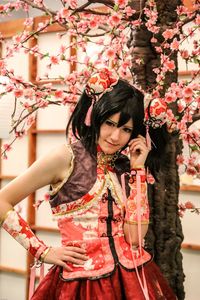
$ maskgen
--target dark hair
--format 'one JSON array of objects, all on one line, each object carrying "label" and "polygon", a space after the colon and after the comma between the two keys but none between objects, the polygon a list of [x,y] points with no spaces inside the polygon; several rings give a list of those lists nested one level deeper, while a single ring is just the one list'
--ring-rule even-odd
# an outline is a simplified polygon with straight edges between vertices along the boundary
[{"label": "dark hair", "polygon": [[[75,137],[80,140],[87,150],[92,154],[96,154],[96,142],[99,136],[100,128],[103,123],[111,116],[116,113],[120,112],[120,117],[118,127],[122,126],[131,119],[133,120],[133,131],[130,139],[136,138],[139,134],[145,136],[146,132],[146,128],[144,124],[144,94],[124,80],[120,79],[110,92],[105,93],[94,105],[91,116],[91,127],[85,125],[85,118],[92,101],[90,97],[84,91],[69,120],[66,130],[67,136],[71,124],[72,126],[72,131]],[[167,140],[167,135],[165,125],[162,128],[154,129],[150,127],[149,131],[152,142],[152,149],[149,154],[146,163],[153,173],[153,168],[157,170],[159,169],[160,159],[163,154]],[[126,144],[124,148],[128,146]]]}]

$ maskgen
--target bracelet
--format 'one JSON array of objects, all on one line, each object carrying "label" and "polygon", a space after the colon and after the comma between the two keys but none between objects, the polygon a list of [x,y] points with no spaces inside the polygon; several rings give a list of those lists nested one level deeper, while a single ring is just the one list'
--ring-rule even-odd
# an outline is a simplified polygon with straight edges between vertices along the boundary
[{"label": "bracelet", "polygon": [[143,165],[138,165],[132,168],[131,169],[131,170],[144,169],[146,167]]},{"label": "bracelet", "polygon": [[48,249],[47,247],[45,251],[44,249],[44,251],[41,255],[39,260],[43,263],[45,258],[49,252],[52,247],[48,247]]},{"label": "bracelet", "polygon": [[[138,222],[137,221],[133,221],[127,220],[125,218],[124,224],[133,225],[138,225]],[[149,224],[149,220],[143,220],[145,221],[141,221],[141,225],[148,225]]]}]

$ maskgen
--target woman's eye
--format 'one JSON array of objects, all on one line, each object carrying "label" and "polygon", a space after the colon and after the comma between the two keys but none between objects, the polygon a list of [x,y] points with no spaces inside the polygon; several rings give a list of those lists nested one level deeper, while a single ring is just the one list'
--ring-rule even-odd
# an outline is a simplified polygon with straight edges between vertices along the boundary
[{"label": "woman's eye", "polygon": [[107,120],[105,122],[106,125],[111,126],[115,126],[111,121]]},{"label": "woman's eye", "polygon": [[132,129],[128,128],[127,129],[126,127],[122,129],[127,133],[132,133]]}]

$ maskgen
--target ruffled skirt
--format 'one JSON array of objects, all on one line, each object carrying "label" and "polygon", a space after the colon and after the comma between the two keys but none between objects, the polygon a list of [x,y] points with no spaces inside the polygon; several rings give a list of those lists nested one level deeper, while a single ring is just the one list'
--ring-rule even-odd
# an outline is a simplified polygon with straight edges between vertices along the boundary
[{"label": "ruffled skirt", "polygon": [[[31,300],[145,300],[144,296],[135,271],[128,271],[119,266],[118,265],[112,275],[95,280],[89,280],[87,279],[83,280],[65,281],[60,278],[61,267],[55,266],[50,269],[48,273],[38,286]],[[155,263],[152,261],[144,265],[144,271],[150,300],[173,300],[177,299],[164,277]],[[141,268],[137,268],[141,278]]]}]

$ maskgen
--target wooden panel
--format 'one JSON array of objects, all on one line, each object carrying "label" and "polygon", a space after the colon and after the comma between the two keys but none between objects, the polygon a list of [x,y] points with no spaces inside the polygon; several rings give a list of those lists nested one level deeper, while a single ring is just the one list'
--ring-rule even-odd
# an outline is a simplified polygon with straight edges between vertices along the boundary
[{"label": "wooden panel", "polygon": [[193,244],[183,243],[181,247],[184,249],[198,251],[200,251],[200,245],[196,244]]},{"label": "wooden panel", "polygon": [[[190,9],[192,9],[192,7],[195,2],[195,0],[183,0],[183,4]],[[198,2],[198,1],[197,0],[197,2]]]},{"label": "wooden panel", "polygon": [[181,191],[200,192],[200,186],[194,185],[182,185],[180,188]]},{"label": "wooden panel", "polygon": [[26,276],[26,270],[22,270],[14,268],[6,267],[8,266],[2,266],[1,264],[0,268],[0,272],[14,273],[19,275]]},{"label": "wooden panel", "polygon": [[[2,34],[4,38],[10,38],[17,34],[19,32],[23,31],[25,26],[24,26],[23,22],[24,24],[25,19],[18,19],[14,20],[5,22],[0,22],[0,31]],[[29,28],[25,30],[31,30],[30,26]]]}]

